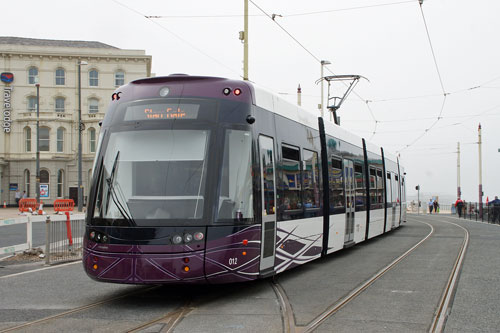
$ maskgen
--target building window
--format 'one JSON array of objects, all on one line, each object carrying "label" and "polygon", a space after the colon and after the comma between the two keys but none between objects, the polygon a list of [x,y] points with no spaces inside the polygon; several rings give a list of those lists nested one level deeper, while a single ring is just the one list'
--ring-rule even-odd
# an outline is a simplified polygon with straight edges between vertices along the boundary
[{"label": "building window", "polygon": [[56,81],[56,85],[65,85],[65,70],[61,68],[57,68],[55,73]]},{"label": "building window", "polygon": [[39,130],[40,131],[39,136],[39,147],[40,151],[49,151],[50,149],[50,129],[47,127],[40,127]]},{"label": "building window", "polygon": [[64,129],[63,127],[59,127],[57,130],[57,152],[63,152],[64,148]]},{"label": "building window", "polygon": [[115,72],[115,86],[120,86],[124,85],[125,82],[124,73],[123,71],[119,71]]},{"label": "building window", "polygon": [[30,173],[28,169],[25,169],[24,174],[24,186],[25,184],[24,190],[26,193],[26,197],[29,197],[30,195]]},{"label": "building window", "polygon": [[96,132],[94,128],[89,128],[89,132],[88,130],[89,136],[89,149],[91,153],[95,153],[96,147]]},{"label": "building window", "polygon": [[27,101],[28,107],[28,112],[35,112],[36,110],[37,99],[36,96],[29,96]]},{"label": "building window", "polygon": [[[49,172],[46,170],[40,170],[40,186],[41,185],[47,185],[47,189],[51,188],[50,187],[49,182],[50,184],[50,179]],[[43,193],[42,188],[41,186],[40,187],[40,197],[43,198],[47,198],[49,197],[49,193]]]},{"label": "building window", "polygon": [[93,98],[89,99],[89,113],[98,113],[99,109],[99,101],[97,99]]},{"label": "building window", "polygon": [[58,112],[64,112],[65,110],[65,99],[61,97],[57,97],[55,100],[55,111]]},{"label": "building window", "polygon": [[98,86],[98,74],[97,70],[93,70],[89,71],[89,86]]},{"label": "building window", "polygon": [[63,191],[64,187],[64,170],[60,169],[59,171],[58,169],[57,184],[57,196],[58,198],[62,198],[64,195]]},{"label": "building window", "polygon": [[27,152],[31,152],[31,128],[29,127],[25,127],[24,131],[25,143],[25,151]]},{"label": "building window", "polygon": [[28,83],[31,84],[35,84],[36,82],[35,78],[38,77],[38,68],[34,67],[30,67],[28,71]]}]

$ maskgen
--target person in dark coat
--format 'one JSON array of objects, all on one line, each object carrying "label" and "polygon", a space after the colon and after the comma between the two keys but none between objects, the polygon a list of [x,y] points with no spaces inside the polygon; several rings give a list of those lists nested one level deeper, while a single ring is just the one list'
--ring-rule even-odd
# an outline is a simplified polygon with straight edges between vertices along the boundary
[{"label": "person in dark coat", "polygon": [[499,224],[500,222],[500,201],[498,198],[498,196],[495,196],[495,199],[488,203],[488,206],[490,206],[490,210],[492,214],[492,223],[496,223],[497,219]]},{"label": "person in dark coat", "polygon": [[437,213],[438,213],[439,204],[437,200],[434,200],[433,204],[434,208],[434,212]]},{"label": "person in dark coat", "polygon": [[455,206],[459,216],[460,218],[462,215],[463,208],[464,206],[464,202],[459,198],[458,198],[455,204]]}]

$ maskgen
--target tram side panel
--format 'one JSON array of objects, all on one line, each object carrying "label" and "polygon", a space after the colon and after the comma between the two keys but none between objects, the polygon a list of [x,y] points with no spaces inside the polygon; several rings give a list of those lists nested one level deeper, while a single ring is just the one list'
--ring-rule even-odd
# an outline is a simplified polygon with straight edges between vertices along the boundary
[{"label": "tram side panel", "polygon": [[370,151],[367,151],[369,170],[368,176],[369,176],[370,220],[368,239],[384,233],[384,194],[383,169],[382,160],[381,156]]},{"label": "tram side panel", "polygon": [[[329,192],[328,199],[329,217],[328,246],[327,253],[331,253],[341,249],[347,245],[365,240],[366,230],[366,197],[365,166],[363,153],[363,149],[352,143],[341,140],[330,135],[326,135],[326,145],[327,149],[326,156],[328,168],[328,184]],[[351,186],[348,192],[346,186]],[[349,193],[350,198],[346,197]]]},{"label": "tram side panel", "polygon": [[276,183],[277,187],[277,228],[275,270],[278,273],[313,260],[320,257],[322,249],[323,228],[322,205],[322,183],[320,159],[320,143],[317,129],[308,127],[280,116],[276,114],[275,119],[276,123],[277,161]]}]

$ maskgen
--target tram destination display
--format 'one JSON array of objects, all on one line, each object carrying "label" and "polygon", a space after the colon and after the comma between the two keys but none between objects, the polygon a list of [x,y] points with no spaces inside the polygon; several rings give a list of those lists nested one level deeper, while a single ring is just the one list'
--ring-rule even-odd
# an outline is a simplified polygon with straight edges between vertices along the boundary
[{"label": "tram destination display", "polygon": [[183,103],[160,103],[156,104],[148,104],[132,105],[127,107],[124,121],[151,120],[162,120],[185,119],[197,119],[200,106],[199,104]]}]

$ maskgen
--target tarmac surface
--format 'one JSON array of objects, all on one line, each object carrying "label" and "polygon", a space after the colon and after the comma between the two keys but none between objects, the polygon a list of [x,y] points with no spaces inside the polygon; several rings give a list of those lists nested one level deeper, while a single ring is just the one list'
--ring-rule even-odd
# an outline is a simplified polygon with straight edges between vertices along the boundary
[{"label": "tarmac surface", "polygon": [[[291,304],[295,325],[300,328],[305,326],[313,319],[364,281],[422,239],[434,228],[434,234],[411,254],[351,302],[317,328],[316,332],[427,332],[438,303],[466,232],[452,222],[466,228],[470,234],[470,241],[456,292],[445,328],[445,332],[498,332],[500,327],[500,256],[500,226],[463,220],[445,215],[408,215],[408,222],[392,232],[280,274],[276,280],[284,290]],[[164,286],[158,287],[119,285],[95,282],[87,277],[80,262],[45,267],[39,262],[16,265],[5,265],[0,260],[0,326],[0,330],[114,297],[123,297],[114,301],[43,324],[23,328],[22,332],[123,332],[173,311],[183,308],[186,312],[175,324],[173,332],[283,332],[284,322],[279,302],[269,279],[240,284],[216,286]],[[168,328],[172,323],[160,322],[140,332],[159,332]],[[127,296],[130,291],[137,294]]]}]

